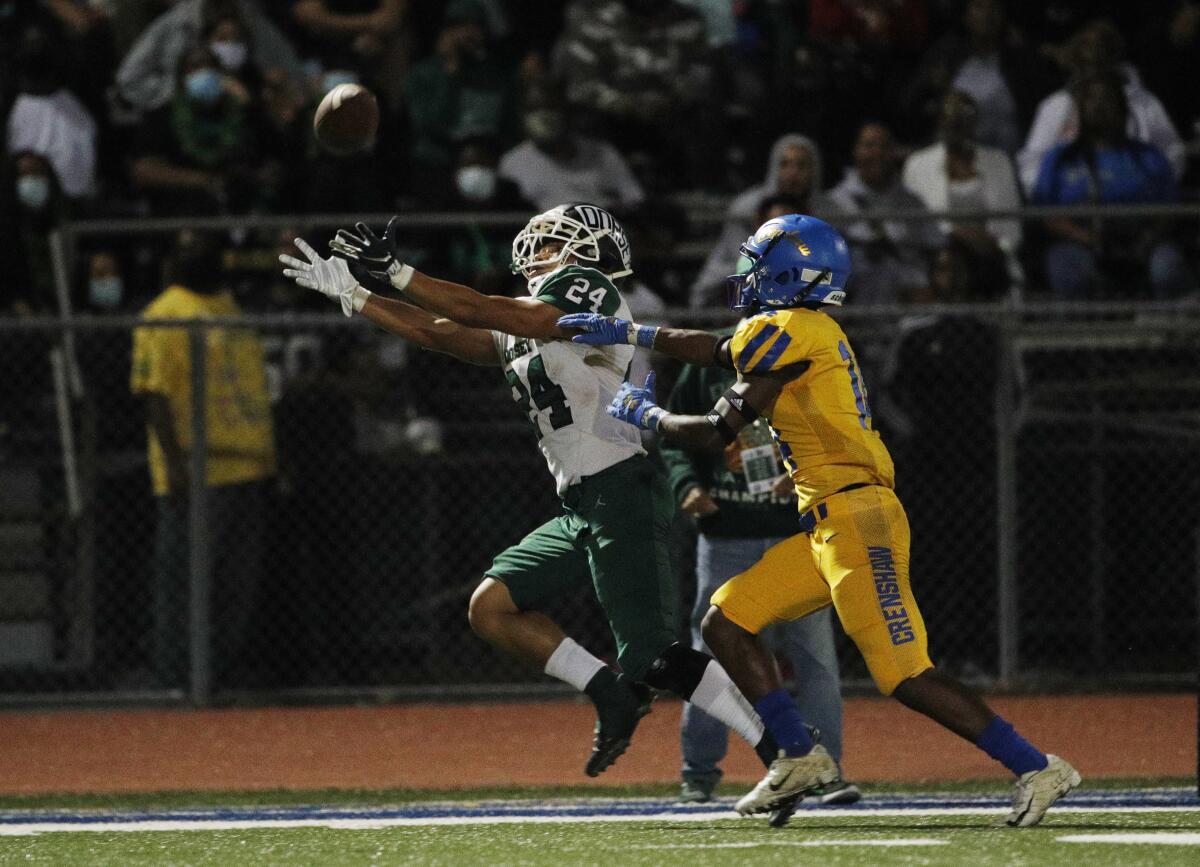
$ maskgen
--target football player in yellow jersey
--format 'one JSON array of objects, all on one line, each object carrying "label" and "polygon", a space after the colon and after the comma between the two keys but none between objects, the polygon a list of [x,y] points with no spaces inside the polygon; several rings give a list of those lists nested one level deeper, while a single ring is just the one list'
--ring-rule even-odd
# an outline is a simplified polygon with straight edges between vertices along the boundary
[{"label": "football player in yellow jersey", "polygon": [[766,221],[741,248],[738,273],[730,278],[730,306],[747,314],[731,338],[701,331],[649,327],[599,314],[574,314],[558,319],[559,326],[582,330],[573,340],[594,345],[620,343],[649,347],[695,365],[721,365],[737,370],[738,379],[705,416],[674,415],[655,405],[652,373],[643,389],[626,383],[608,408],[611,415],[692,448],[719,450],[761,414],[768,420],[799,496],[799,533],[771,548],[758,563],[717,589],[702,629],[706,641],[782,748],[764,779],[736,805],[742,814],[784,809],[809,792],[840,778],[840,771],[823,747],[814,743],[757,634],[772,623],[797,619],[832,604],[845,630],[862,652],[878,688],[976,745],[1017,775],[1010,826],[1036,825],[1051,804],[1081,783],[1079,774],[1063,759],[1041,753],[991,710],[980,696],[934,667],[928,655],[926,630],[909,582],[909,525],[895,491],[892,457],[873,428],[867,390],[846,334],[820,307],[842,304],[851,263],[845,241],[833,227],[810,216],[789,215]]}]

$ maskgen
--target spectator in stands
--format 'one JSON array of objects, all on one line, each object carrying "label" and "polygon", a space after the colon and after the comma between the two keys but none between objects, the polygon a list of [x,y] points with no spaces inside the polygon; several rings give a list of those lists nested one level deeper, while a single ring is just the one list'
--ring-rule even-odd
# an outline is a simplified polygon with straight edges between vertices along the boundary
[{"label": "spectator in stands", "polygon": [[1168,8],[1153,16],[1143,32],[1141,62],[1148,86],[1160,96],[1176,127],[1184,136],[1192,138],[1188,148],[1193,174],[1184,180],[1185,186],[1195,187],[1200,177],[1195,174],[1195,169],[1200,168],[1200,87],[1180,85],[1200,81],[1200,2],[1196,0],[1175,0]]},{"label": "spectator in stands", "polygon": [[31,152],[20,152],[10,159],[11,172],[5,174],[13,184],[9,192],[13,234],[6,234],[4,282],[11,285],[10,304],[21,312],[51,312],[58,309],[49,237],[49,233],[59,225],[67,212],[67,203],[63,195],[56,175],[46,158]]},{"label": "spectator in stands", "polygon": [[8,118],[7,131],[7,149],[9,154],[36,153],[44,157],[52,167],[62,193],[72,199],[84,199],[97,193],[97,126],[95,120],[74,93],[64,86],[60,48],[52,43],[47,31],[31,28],[24,33],[17,61],[20,72],[19,91]]},{"label": "spectator in stands", "polygon": [[140,128],[130,173],[135,186],[149,197],[154,213],[210,213],[242,210],[267,191],[259,182],[270,179],[259,177],[254,128],[250,110],[252,95],[240,78],[222,67],[217,56],[206,45],[189,50],[182,58],[178,72],[179,85],[169,104],[146,118]]},{"label": "spectator in stands", "polygon": [[[910,79],[928,39],[930,3],[926,0],[812,0],[809,4],[808,49],[818,58],[817,62],[836,69],[833,86],[840,100],[824,107],[832,110],[832,121],[841,129],[831,138],[818,138],[829,154],[829,147],[845,148],[856,124],[864,116],[884,118],[894,125],[908,120],[903,111],[897,111],[901,89]],[[855,111],[845,112],[848,104],[855,106]],[[850,116],[843,121],[837,115]]]},{"label": "spectator in stands", "polygon": [[181,0],[152,22],[121,61],[116,77],[117,92],[128,104],[140,112],[150,112],[167,106],[175,95],[178,82],[176,72],[183,57],[189,50],[201,44],[206,23],[217,17],[234,15],[241,21],[248,36],[254,61],[260,70],[281,69],[298,84],[304,81],[304,72],[294,48],[263,12],[258,0]]},{"label": "spectator in stands", "polygon": [[[263,567],[264,531],[269,480],[276,474],[274,436],[262,349],[259,339],[249,330],[222,327],[206,331],[206,478],[211,561],[213,660],[217,679],[229,674],[244,641]],[[151,480],[158,510],[154,577],[153,665],[161,686],[179,686],[185,681],[188,659],[189,545],[188,500],[192,438],[190,337],[185,329],[143,326],[134,332],[131,390],[145,398]],[[216,237],[186,230],[179,237],[171,263],[169,285],[143,312],[143,320],[177,320],[241,315],[214,264],[220,258],[220,245]]]},{"label": "spectator in stands", "polygon": [[644,200],[644,191],[620,154],[610,143],[573,132],[570,107],[561,84],[549,79],[543,79],[530,84],[525,91],[523,120],[526,139],[503,155],[499,164],[499,175],[517,184],[523,197],[542,210],[567,202],[591,202],[611,210],[623,211],[635,208]]},{"label": "spectator in stands", "polygon": [[[919,197],[930,210],[1011,210],[1021,207],[1021,198],[1012,162],[1003,150],[979,145],[976,139],[979,112],[974,99],[962,91],[953,90],[945,95],[939,120],[939,142],[909,156],[901,173],[904,186]],[[983,296],[995,298],[1022,282],[1022,273],[1016,257],[1022,238],[1021,223],[1015,219],[991,219],[986,221],[944,221],[940,227],[945,238],[960,241],[968,252],[971,278]]]},{"label": "spectator in stands", "polygon": [[834,217],[849,244],[852,260],[852,275],[848,291],[856,304],[891,304],[905,300],[912,291],[924,284],[929,258],[941,243],[940,232],[932,221],[871,218],[871,212],[879,210],[925,210],[922,201],[903,186],[899,176],[898,155],[891,131],[881,123],[869,122],[861,126],[853,151],[854,164],[841,183],[830,191],[829,196],[841,217]]},{"label": "spectator in stands", "polygon": [[791,132],[776,140],[771,149],[764,182],[739,193],[729,205],[720,237],[693,283],[689,293],[689,306],[708,310],[723,302],[726,277],[734,273],[738,248],[758,226],[757,214],[763,200],[774,195],[784,196],[795,202],[798,212],[820,216],[829,213],[835,205],[822,191],[822,158],[818,146],[809,137]]},{"label": "spectator in stands", "polygon": [[554,70],[566,80],[568,100],[580,110],[591,132],[613,143],[631,161],[636,153],[653,164],[653,176],[678,184],[704,185],[719,175],[721,116],[711,53],[702,15],[671,0],[575,0],[568,6],[563,34],[555,48]]},{"label": "spectator in stands", "polygon": [[497,141],[501,147],[511,146],[520,136],[516,67],[492,50],[487,13],[479,0],[451,0],[445,11],[434,54],[410,68],[405,86],[405,103],[408,119],[410,188],[420,199],[436,200],[442,191],[453,186],[457,152],[465,140],[483,137]]},{"label": "spectator in stands", "polygon": [[[1071,91],[1079,121],[1079,132],[1073,141],[1053,147],[1043,160],[1032,199],[1035,204],[1056,205],[1130,203],[1169,203],[1178,200],[1178,190],[1171,166],[1163,152],[1154,145],[1129,136],[1127,90],[1115,69],[1077,79]],[[1111,291],[1127,296],[1131,287],[1147,279],[1154,298],[1176,297],[1192,287],[1192,279],[1179,247],[1169,239],[1169,225],[1161,220],[1104,220],[1099,213],[1094,219],[1049,218],[1044,223],[1053,241],[1046,254],[1047,279],[1054,296],[1070,300],[1092,299]]]},{"label": "spectator in stands", "polygon": [[467,221],[463,227],[446,233],[445,271],[447,278],[469,285],[486,294],[509,294],[512,233],[511,227],[482,225],[470,222],[470,215],[491,212],[528,212],[532,207],[522,196],[516,184],[500,175],[497,169],[496,146],[486,138],[467,141],[460,150],[452,195],[446,202],[447,209],[462,213]]},{"label": "spectator in stands", "polygon": [[304,34],[300,47],[304,57],[318,57],[324,70],[362,70],[390,49],[403,26],[407,0],[297,0],[291,4],[290,14]]},{"label": "spectator in stands", "polygon": [[[1074,36],[1067,48],[1066,58],[1071,79],[1075,81],[1098,74],[1116,74],[1122,77],[1127,107],[1127,132],[1130,138],[1154,145],[1166,156],[1177,180],[1181,176],[1186,158],[1182,141],[1164,107],[1157,97],[1143,86],[1135,66],[1124,62],[1124,41],[1119,31],[1109,20],[1101,19],[1087,25]],[[1081,124],[1069,86],[1049,95],[1039,106],[1024,146],[1018,156],[1020,178],[1027,192],[1032,192],[1045,156],[1054,146],[1074,139]]]},{"label": "spectator in stands", "polygon": [[1052,88],[1056,75],[1047,62],[1024,45],[1010,26],[1002,0],[968,0],[962,12],[961,25],[943,36],[927,53],[918,72],[904,94],[902,102],[905,114],[920,121],[932,121],[941,113],[943,93],[952,88],[972,96],[979,109],[977,140],[980,144],[1014,154],[1020,146],[1038,103]]},{"label": "spectator in stands", "polygon": [[92,254],[88,263],[86,307],[96,312],[112,312],[120,309],[125,298],[125,285],[120,262],[112,252],[101,251]]}]

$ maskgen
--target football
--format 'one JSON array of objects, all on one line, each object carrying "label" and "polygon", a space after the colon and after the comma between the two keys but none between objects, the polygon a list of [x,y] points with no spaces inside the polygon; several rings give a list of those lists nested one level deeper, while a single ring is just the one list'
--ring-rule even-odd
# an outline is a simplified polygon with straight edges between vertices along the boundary
[{"label": "football", "polygon": [[380,115],[378,102],[373,93],[359,84],[339,84],[330,90],[321,100],[314,117],[314,133],[319,143],[326,151],[338,155],[346,155],[369,149],[374,142],[379,124]]}]

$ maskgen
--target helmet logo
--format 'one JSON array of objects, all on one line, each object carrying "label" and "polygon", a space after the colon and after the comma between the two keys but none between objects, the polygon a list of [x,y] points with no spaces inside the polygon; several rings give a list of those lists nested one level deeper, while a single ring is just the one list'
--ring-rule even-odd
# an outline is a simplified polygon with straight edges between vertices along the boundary
[{"label": "helmet logo", "polygon": [[807,244],[801,239],[793,237],[792,241],[802,255],[807,256],[811,256],[811,250]]}]

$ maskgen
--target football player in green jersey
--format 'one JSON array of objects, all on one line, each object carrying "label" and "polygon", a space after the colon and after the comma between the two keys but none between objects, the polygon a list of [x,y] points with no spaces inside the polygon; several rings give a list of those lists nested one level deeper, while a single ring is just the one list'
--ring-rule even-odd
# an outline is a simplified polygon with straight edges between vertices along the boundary
[{"label": "football player in green jersey", "polygon": [[[470,600],[469,620],[476,633],[495,646],[584,691],[596,704],[599,719],[586,773],[595,777],[626,750],[639,718],[648,710],[649,693],[642,684],[671,692],[693,702],[743,736],[768,765],[777,751],[761,722],[715,659],[676,641],[674,607],[676,592],[667,539],[675,504],[668,484],[646,455],[637,430],[610,417],[605,409],[620,387],[635,349],[633,345],[593,347],[572,343],[555,322],[565,313],[596,313],[628,318],[628,307],[614,281],[631,273],[630,249],[625,233],[611,214],[592,204],[569,204],[535,215],[513,241],[513,270],[528,279],[529,297],[489,296],[421,273],[396,258],[396,218],[380,237],[362,222],[352,230],[340,230],[329,245],[336,255],[324,258],[299,238],[295,243],[305,259],[282,255],[285,276],[340,303],[347,317],[356,313],[417,344],[475,364],[501,366],[517,403],[529,417],[563,503],[563,512],[497,556]],[[618,676],[539,611],[549,600],[586,584],[592,587],[615,637],[622,674]],[[368,291],[350,271],[350,261],[413,303]]]}]

